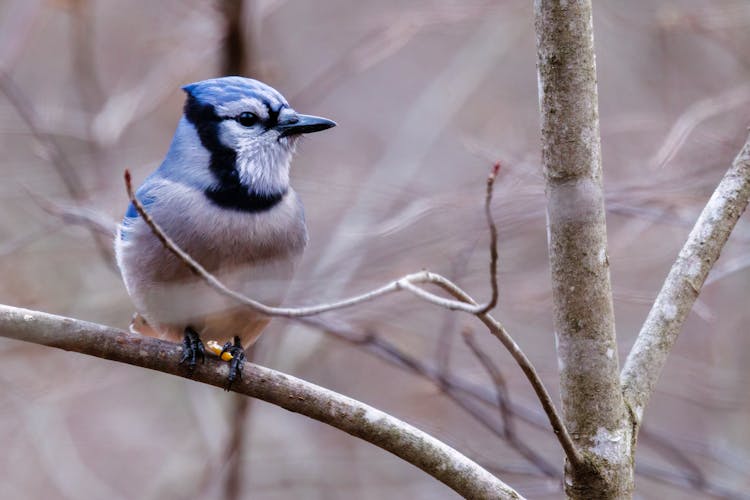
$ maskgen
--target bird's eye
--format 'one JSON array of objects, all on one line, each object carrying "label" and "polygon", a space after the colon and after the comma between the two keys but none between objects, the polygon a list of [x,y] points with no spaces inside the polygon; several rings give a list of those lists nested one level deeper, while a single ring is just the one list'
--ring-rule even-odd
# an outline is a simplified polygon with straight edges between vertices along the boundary
[{"label": "bird's eye", "polygon": [[236,121],[240,123],[242,126],[249,127],[254,125],[259,121],[258,117],[254,113],[248,112],[244,112],[235,117]]}]

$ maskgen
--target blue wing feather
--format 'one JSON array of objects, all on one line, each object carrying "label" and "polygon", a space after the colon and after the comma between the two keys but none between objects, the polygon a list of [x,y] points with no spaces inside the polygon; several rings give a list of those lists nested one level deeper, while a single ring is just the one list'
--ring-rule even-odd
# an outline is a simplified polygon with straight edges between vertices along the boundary
[{"label": "blue wing feather", "polygon": [[[127,233],[129,229],[139,217],[139,215],[134,204],[131,202],[129,204],[121,224],[120,235],[121,240],[125,241],[127,238]],[[147,211],[157,198],[150,191],[148,183],[146,181],[136,192],[136,197],[140,202]]]}]

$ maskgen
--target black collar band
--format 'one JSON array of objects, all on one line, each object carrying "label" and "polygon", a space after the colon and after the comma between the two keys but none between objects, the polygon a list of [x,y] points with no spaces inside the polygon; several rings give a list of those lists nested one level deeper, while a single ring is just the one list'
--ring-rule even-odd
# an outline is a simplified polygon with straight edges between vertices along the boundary
[{"label": "black collar band", "polygon": [[277,193],[269,195],[259,194],[248,190],[246,186],[239,184],[237,185],[221,185],[207,189],[204,192],[207,198],[220,207],[225,208],[248,212],[262,212],[270,209],[282,201],[287,192]]}]

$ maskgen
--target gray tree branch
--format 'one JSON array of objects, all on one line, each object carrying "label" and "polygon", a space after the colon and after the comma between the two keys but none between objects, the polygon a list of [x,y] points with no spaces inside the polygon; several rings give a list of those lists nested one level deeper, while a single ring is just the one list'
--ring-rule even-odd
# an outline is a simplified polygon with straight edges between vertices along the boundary
[{"label": "gray tree branch", "polygon": [[[234,392],[257,398],[330,425],[388,451],[421,469],[466,498],[489,499],[522,499],[517,492],[477,464],[437,439],[394,417],[358,401],[313,384],[271,369],[247,363],[240,379],[231,386]],[[0,336],[81,353],[188,378],[187,371],[176,362],[179,358],[181,347],[172,343],[123,331],[102,325],[4,305],[0,305]],[[191,379],[218,387],[224,386],[228,372],[227,364],[211,357],[204,366],[199,364]]]},{"label": "gray tree branch", "polygon": [[617,348],[608,257],[602,175],[597,86],[591,0],[536,0],[534,4],[540,108],[542,119],[542,157],[548,202],[548,239],[553,291],[553,311],[565,423],[586,461],[586,467],[572,467],[565,482],[569,498],[628,498],[633,490],[632,432],[620,387]]},{"label": "gray tree branch", "polygon": [[626,401],[633,413],[638,425],[668,356],[690,311],[711,269],[717,260],[730,234],[750,200],[750,136],[744,145],[701,213],[669,273],[626,360],[621,376],[621,381]]}]

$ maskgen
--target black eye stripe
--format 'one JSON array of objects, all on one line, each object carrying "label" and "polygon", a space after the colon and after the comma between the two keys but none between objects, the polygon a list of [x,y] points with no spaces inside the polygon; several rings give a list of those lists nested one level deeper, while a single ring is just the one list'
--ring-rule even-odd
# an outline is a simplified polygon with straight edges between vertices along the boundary
[{"label": "black eye stripe", "polygon": [[275,126],[278,122],[279,115],[283,108],[283,106],[276,110],[274,110],[268,106],[268,112],[269,116],[267,119],[263,119],[253,112],[243,112],[238,115],[234,116],[217,117],[220,121],[231,120],[235,121],[246,127],[254,126],[259,123],[263,123],[267,128]]},{"label": "black eye stripe", "polygon": [[266,118],[261,117],[258,113],[250,111],[245,111],[233,116],[216,116],[215,118],[220,121],[228,120],[232,120],[242,124],[242,116],[245,115],[253,115],[255,118],[255,122],[250,125],[243,124],[245,126],[251,126],[257,123],[263,123],[268,128],[275,126],[278,122],[279,115],[283,109],[289,106],[283,103],[281,103],[275,110],[273,104],[265,100],[258,99],[258,102],[263,105],[266,109],[268,117]]},{"label": "black eye stripe", "polygon": [[270,126],[276,125],[278,122],[278,116],[282,109],[281,105],[277,110],[274,110],[268,101],[264,101],[263,103],[267,109],[269,117],[268,122]]}]

